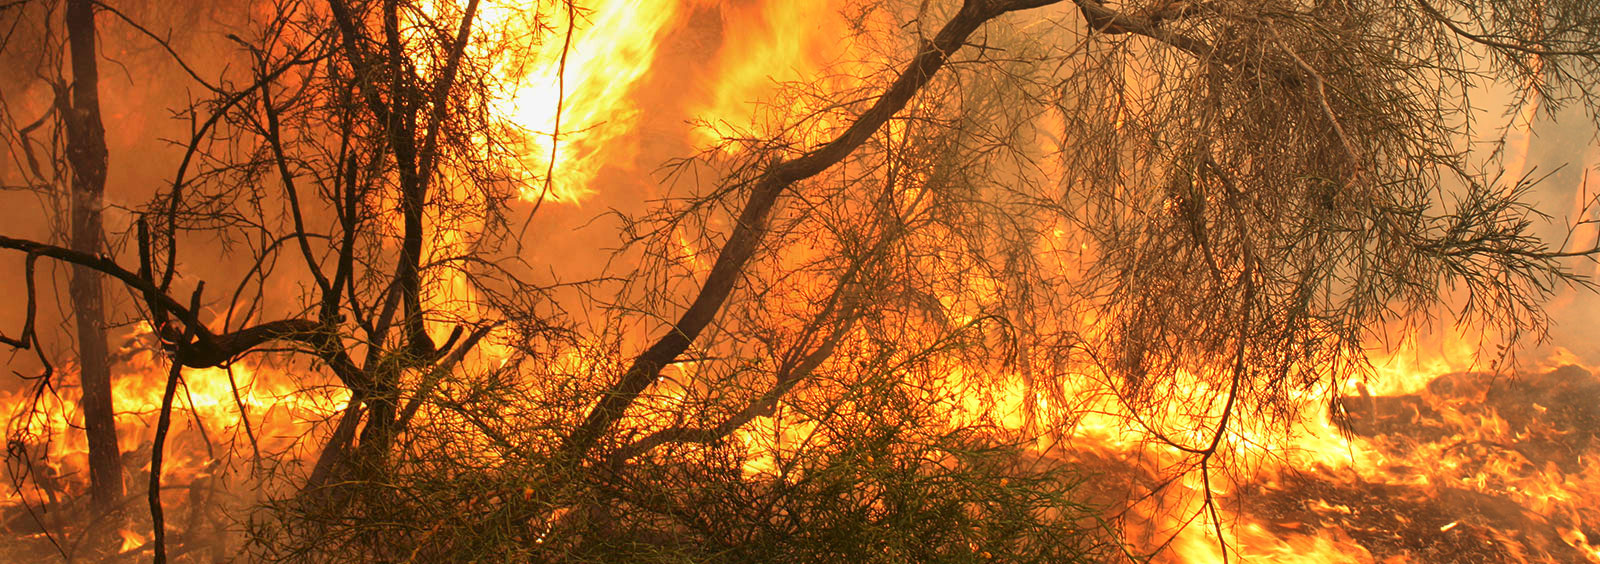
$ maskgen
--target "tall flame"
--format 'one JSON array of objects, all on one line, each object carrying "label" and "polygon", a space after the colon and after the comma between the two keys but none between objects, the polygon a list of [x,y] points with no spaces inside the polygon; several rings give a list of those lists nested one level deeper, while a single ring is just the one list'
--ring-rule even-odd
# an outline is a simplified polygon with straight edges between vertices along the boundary
[{"label": "tall flame", "polygon": [[496,109],[527,131],[524,150],[525,177],[534,181],[525,198],[577,203],[596,190],[591,183],[604,162],[627,161],[636,141],[626,137],[641,113],[630,90],[652,66],[661,34],[674,22],[679,10],[678,0],[601,0],[581,3],[545,0],[533,11],[509,4],[485,10],[483,26],[504,34],[500,40],[513,43],[541,37],[553,42],[538,45],[527,57],[503,63],[499,73],[513,84]]}]

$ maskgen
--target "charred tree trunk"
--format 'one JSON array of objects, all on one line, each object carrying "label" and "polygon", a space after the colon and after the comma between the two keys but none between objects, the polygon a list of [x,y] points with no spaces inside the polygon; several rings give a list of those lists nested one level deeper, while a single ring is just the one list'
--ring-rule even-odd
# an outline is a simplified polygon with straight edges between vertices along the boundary
[{"label": "charred tree trunk", "polygon": [[[99,254],[102,244],[102,199],[107,173],[107,151],[99,101],[93,0],[67,0],[65,13],[73,81],[69,97],[62,97],[60,110],[67,130],[67,157],[72,173],[71,195],[69,199],[71,225],[70,248],[84,253]],[[102,290],[98,272],[83,265],[74,265],[70,285],[70,295],[75,315],[82,391],[81,406],[84,414],[89,456],[91,496],[97,508],[109,508],[123,496],[121,461],[114,420]]]}]

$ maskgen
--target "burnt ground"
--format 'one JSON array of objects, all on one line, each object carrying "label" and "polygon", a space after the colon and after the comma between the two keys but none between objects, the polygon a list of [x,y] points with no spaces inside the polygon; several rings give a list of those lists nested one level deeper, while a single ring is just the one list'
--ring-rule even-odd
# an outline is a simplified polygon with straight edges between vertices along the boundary
[{"label": "burnt ground", "polygon": [[[1390,459],[1409,462],[1381,470],[1395,479],[1381,484],[1325,469],[1306,469],[1284,475],[1273,483],[1241,489],[1234,497],[1275,534],[1317,534],[1318,530],[1338,528],[1380,561],[1441,563],[1590,562],[1582,551],[1562,538],[1580,532],[1592,543],[1600,544],[1600,491],[1593,491],[1600,453],[1600,378],[1581,368],[1569,366],[1542,374],[1510,377],[1476,373],[1448,374],[1433,380],[1421,394],[1340,398],[1346,431],[1366,439]],[[1565,498],[1538,498],[1528,487],[1542,483],[1564,492]]]}]

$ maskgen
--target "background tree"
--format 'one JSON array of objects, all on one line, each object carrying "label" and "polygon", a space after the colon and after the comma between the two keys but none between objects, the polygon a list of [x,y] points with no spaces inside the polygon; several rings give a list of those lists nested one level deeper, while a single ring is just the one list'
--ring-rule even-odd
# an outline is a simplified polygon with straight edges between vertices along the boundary
[{"label": "background tree", "polygon": [[[17,347],[34,344],[32,263],[42,256],[110,275],[142,299],[143,314],[173,361],[156,433],[149,492],[159,560],[163,551],[160,481],[163,438],[183,368],[226,366],[248,353],[288,348],[315,359],[349,386],[355,396],[307,483],[313,486],[382,461],[390,437],[405,425],[395,391],[404,374],[449,372],[488,331],[489,322],[431,337],[424,328],[423,272],[464,271],[464,259],[447,253],[476,249],[477,241],[460,241],[460,250],[437,245],[423,264],[424,215],[430,216],[429,237],[450,232],[468,218],[480,219],[514,191],[483,176],[490,170],[473,164],[494,149],[464,142],[483,126],[460,126],[483,105],[482,93],[451,94],[465,55],[476,3],[442,13],[396,3],[322,6],[284,1],[260,25],[256,44],[231,34],[252,66],[250,75],[206,79],[182,55],[161,43],[212,97],[184,113],[194,125],[169,187],[140,212],[133,238],[136,266],[125,266],[106,254],[6,237],[4,246],[27,253],[29,315],[20,335],[6,340]],[[230,293],[216,304],[225,314],[207,320],[206,280],[181,273],[180,244],[196,231],[227,248],[238,244],[250,250]],[[104,180],[104,145],[93,151],[98,122],[73,122],[86,112],[72,111],[69,124],[69,157],[99,166],[96,183]],[[319,291],[283,306],[270,302],[276,279],[313,281]],[[274,278],[280,252],[290,249],[302,263],[290,277]],[[302,198],[301,185],[308,185],[322,205],[312,209]],[[437,170],[444,164],[467,181],[457,184]],[[80,19],[92,17],[86,4],[68,10]],[[450,191],[448,197],[429,198],[429,187]],[[358,444],[354,433],[365,420]],[[485,188],[468,194],[465,185]]]},{"label": "background tree", "polygon": [[[36,56],[36,60],[12,66],[10,70],[26,77],[16,82],[26,84],[36,77],[47,80],[54,97],[42,117],[10,132],[26,157],[19,188],[40,192],[61,208],[49,212],[65,214],[67,224],[61,229],[70,248],[90,254],[103,251],[101,213],[107,170],[107,154],[101,110],[96,29],[91,3],[73,1],[61,6],[11,6],[13,26],[28,17],[56,20],[55,27],[65,30],[65,44],[52,44],[49,39],[13,32],[3,44],[9,52],[21,50]],[[113,414],[106,311],[99,273],[86,267],[72,268],[69,289],[76,338],[76,372],[83,391],[80,401],[89,454],[90,495],[99,511],[111,511],[123,496],[122,466]],[[43,347],[28,331],[6,343],[20,348]]]},{"label": "background tree", "polygon": [[[101,250],[102,224],[100,213],[106,177],[106,148],[99,104],[99,83],[93,5],[87,0],[73,0],[66,3],[65,17],[71,50],[72,83],[70,87],[70,104],[63,98],[61,111],[67,132],[67,156],[73,171],[71,206],[72,227],[71,247],[79,252],[96,253]],[[77,328],[80,375],[84,391],[82,403],[90,450],[91,493],[97,504],[106,510],[122,496],[122,473],[112,406],[103,298],[98,273],[87,267],[75,266],[70,291]]]}]

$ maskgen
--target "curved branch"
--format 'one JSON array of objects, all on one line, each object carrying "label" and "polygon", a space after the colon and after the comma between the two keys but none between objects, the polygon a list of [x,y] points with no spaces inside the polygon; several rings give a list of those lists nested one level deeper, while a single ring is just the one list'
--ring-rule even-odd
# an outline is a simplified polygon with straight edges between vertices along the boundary
[{"label": "curved branch", "polygon": [[674,326],[634,360],[622,377],[607,390],[580,426],[567,436],[561,450],[574,459],[583,457],[650,385],[658,379],[661,370],[679,357],[713,320],[743,274],[745,268],[767,233],[766,220],[781,193],[793,184],[819,174],[851,154],[919,92],[981,25],[1008,12],[1054,4],[1057,0],[967,0],[957,14],[941,28],[933,40],[924,43],[917,54],[886,91],[841,134],[823,146],[797,158],[776,163],[758,177],[735,226],[720,251],[698,295]]},{"label": "curved branch", "polygon": [[16,338],[7,337],[0,332],[0,342],[16,349],[28,349],[35,340],[35,334],[34,324],[37,306],[37,293],[35,277],[35,266],[38,255],[33,253],[28,253],[25,260],[24,277],[26,292],[26,303],[22,331]]},{"label": "curved branch", "polygon": [[0,248],[18,250],[34,255],[46,257],[89,268],[118,279],[128,286],[139,291],[164,310],[173,312],[186,326],[193,326],[196,330],[196,338],[202,341],[209,341],[214,337],[191,310],[164,292],[152,281],[122,267],[106,256],[77,251],[54,245],[0,235]]},{"label": "curved branch", "polygon": [[1120,34],[1129,33],[1150,38],[1187,52],[1202,59],[1212,55],[1214,50],[1209,44],[1201,40],[1160,27],[1161,19],[1145,15],[1135,15],[1121,12],[1108,8],[1099,0],[1073,0],[1090,27],[1098,32],[1110,34]]},{"label": "curved branch", "polygon": [[1600,48],[1574,49],[1551,49],[1532,47],[1520,40],[1509,41],[1498,35],[1478,33],[1469,31],[1424,0],[1416,0],[1416,2],[1428,18],[1444,26],[1458,36],[1488,47],[1513,51],[1539,56],[1570,56],[1589,57],[1600,55]]},{"label": "curved branch", "polygon": [[214,333],[199,320],[196,309],[181,303],[160,289],[155,281],[124,268],[108,257],[81,252],[39,242],[0,235],[0,248],[18,250],[33,256],[42,256],[85,267],[115,278],[143,295],[150,304],[174,315],[185,326],[185,333],[193,335],[169,344],[185,366],[196,368],[219,366],[265,343],[273,341],[291,341],[312,345],[317,356],[327,362],[337,375],[354,390],[363,390],[370,387],[363,373],[356,367],[331,333],[315,320],[295,318],[275,320],[221,334]]}]

